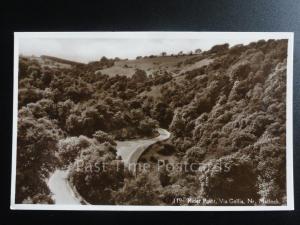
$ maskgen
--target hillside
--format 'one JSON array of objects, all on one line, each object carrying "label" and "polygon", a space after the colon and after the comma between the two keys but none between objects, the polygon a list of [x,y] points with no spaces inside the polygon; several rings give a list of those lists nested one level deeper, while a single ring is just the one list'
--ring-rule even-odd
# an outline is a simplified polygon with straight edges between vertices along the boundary
[{"label": "hillside", "polygon": [[185,56],[155,56],[145,58],[141,58],[134,60],[122,60],[116,61],[113,66],[105,69],[99,70],[102,74],[106,74],[111,76],[120,75],[124,75],[130,78],[134,73],[136,69],[144,70],[148,75],[165,72],[166,71],[172,74],[177,75],[186,70],[190,69],[194,69],[203,66],[198,64],[202,61],[196,61],[190,65],[186,64],[182,63],[191,60],[199,58],[197,55],[187,55]]},{"label": "hillside", "polygon": [[[98,61],[83,64],[46,57],[20,57],[19,68],[19,94],[16,202],[54,203],[45,181],[56,168],[73,167],[70,178],[81,196],[93,204],[165,205],[192,204],[187,202],[173,202],[177,198],[187,198],[202,199],[201,205],[231,205],[230,199],[237,199],[239,205],[286,204],[285,138],[286,104],[286,74],[287,40],[263,40],[247,45],[238,45],[229,48],[228,44],[218,45],[200,54],[165,56],[142,56],[134,60],[102,58]],[[116,156],[116,141],[141,138],[157,137],[157,126],[166,129],[173,135],[166,141],[157,143],[149,148],[140,159],[140,163],[148,163],[154,166],[147,172],[137,172],[134,176],[125,168],[119,170],[121,159]],[[85,165],[108,164],[107,171],[77,170],[75,165],[79,161]],[[159,171],[155,165],[159,163]]]}]

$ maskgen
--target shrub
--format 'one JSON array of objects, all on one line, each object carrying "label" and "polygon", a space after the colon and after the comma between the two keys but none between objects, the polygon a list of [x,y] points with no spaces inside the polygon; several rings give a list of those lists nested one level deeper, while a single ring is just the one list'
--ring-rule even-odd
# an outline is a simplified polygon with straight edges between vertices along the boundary
[{"label": "shrub", "polygon": [[134,82],[141,83],[145,82],[147,79],[147,75],[145,71],[140,69],[136,69],[135,73],[133,74],[132,79]]},{"label": "shrub", "polygon": [[[234,203],[226,202],[222,202],[222,201],[231,199],[238,200],[238,199],[243,201],[243,203],[237,203],[242,205],[245,204],[249,205],[257,203],[259,199],[257,181],[257,175],[255,172],[254,166],[250,159],[246,157],[242,157],[237,155],[232,155],[234,156],[224,157],[214,162],[212,162],[206,165],[207,167],[204,174],[201,174],[200,180],[202,180],[204,184],[204,194],[207,198],[212,199],[219,201],[217,205],[229,205]],[[249,200],[253,200],[254,202],[249,202]]]},{"label": "shrub", "polygon": [[204,159],[206,152],[207,151],[203,148],[195,146],[189,148],[186,152],[183,158],[183,160],[189,164],[195,163],[199,163],[200,162]]},{"label": "shrub", "polygon": [[96,131],[93,135],[93,137],[100,143],[108,142],[113,145],[117,145],[116,144],[113,137],[110,135],[100,130]]}]

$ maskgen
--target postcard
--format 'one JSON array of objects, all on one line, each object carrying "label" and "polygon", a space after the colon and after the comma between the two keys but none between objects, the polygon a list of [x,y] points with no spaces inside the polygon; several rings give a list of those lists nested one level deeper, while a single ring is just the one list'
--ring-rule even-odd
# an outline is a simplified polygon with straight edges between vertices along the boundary
[{"label": "postcard", "polygon": [[52,210],[137,210],[180,211],[241,211],[264,210],[294,210],[293,170],[293,33],[277,32],[16,32],[14,47],[14,105],[11,194],[11,209]]}]

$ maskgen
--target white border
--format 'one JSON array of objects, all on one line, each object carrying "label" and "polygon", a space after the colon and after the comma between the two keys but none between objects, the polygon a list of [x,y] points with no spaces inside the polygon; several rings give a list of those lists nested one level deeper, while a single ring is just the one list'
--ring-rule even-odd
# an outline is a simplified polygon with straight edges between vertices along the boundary
[{"label": "white border", "polygon": [[[14,32],[14,82],[13,113],[12,158],[11,183],[11,204],[10,208],[14,210],[87,210],[92,211],[96,210],[115,211],[168,211],[269,211],[294,210],[294,197],[293,174],[293,60],[294,36],[294,32]],[[287,205],[283,206],[148,206],[92,205],[55,205],[33,204],[15,204],[16,165],[17,129],[18,97],[18,75],[19,53],[19,39],[24,38],[103,38],[107,39],[112,38],[116,39],[121,38],[130,38],[135,39],[146,38],[157,39],[161,38],[168,39],[176,39],[211,38],[218,39],[218,37],[226,38],[230,39],[247,38],[251,37],[259,39],[288,39],[287,77],[286,112],[286,137],[287,145],[286,143],[287,199]]]}]

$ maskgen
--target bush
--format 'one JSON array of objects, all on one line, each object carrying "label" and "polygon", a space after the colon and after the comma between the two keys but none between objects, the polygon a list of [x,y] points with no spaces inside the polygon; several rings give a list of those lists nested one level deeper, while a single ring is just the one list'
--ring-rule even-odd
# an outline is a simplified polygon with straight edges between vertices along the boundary
[{"label": "bush", "polygon": [[183,160],[189,164],[195,163],[199,163],[204,159],[206,152],[207,151],[203,148],[199,148],[201,147],[194,146],[194,147],[189,148],[186,152],[183,158]]},{"label": "bush", "polygon": [[123,188],[116,192],[114,194],[115,203],[122,205],[161,205],[162,202],[159,196],[160,191],[161,187],[160,182],[157,176],[158,175],[145,173],[139,173],[135,179],[127,179],[125,180]]},{"label": "bush", "polygon": [[[257,181],[257,175],[253,164],[249,158],[236,155],[232,155],[234,156],[224,157],[214,162],[212,162],[206,165],[205,173],[201,175],[200,179],[204,184],[204,194],[207,198],[212,199],[219,201],[217,205],[230,205],[235,203],[226,202],[221,201],[233,199],[236,200],[242,200],[243,202],[238,203],[239,205],[250,204],[254,205],[259,199]],[[249,202],[249,200],[253,200],[254,202]]]},{"label": "bush", "polygon": [[60,140],[58,143],[58,152],[59,156],[62,160],[63,165],[67,165],[74,162],[76,158],[83,149],[86,148],[91,145],[90,141],[85,137],[83,136],[79,136],[81,137],[69,137],[65,139]]},{"label": "bush", "polygon": [[146,118],[145,119],[140,121],[139,124],[138,129],[139,127],[140,132],[145,135],[149,135],[148,136],[152,134],[157,126],[158,126],[157,121],[154,120],[148,117]]},{"label": "bush", "polygon": [[[108,204],[111,205],[116,204],[114,195],[112,194],[124,185],[124,180],[126,175],[125,170],[120,162],[116,161],[107,162],[103,165],[104,161],[100,158],[92,158],[85,162],[86,165],[93,165],[92,169],[88,171],[84,170],[78,171],[74,170],[71,178],[73,183],[80,194],[87,201],[92,204],[99,205],[104,205]],[[94,168],[96,164],[99,170]]]},{"label": "bush", "polygon": [[158,151],[158,154],[160,154],[164,156],[168,156],[173,155],[176,151],[176,150],[175,146],[171,144],[165,143],[164,145],[163,143],[163,148]]},{"label": "bush", "polygon": [[100,130],[96,131],[93,135],[93,137],[100,143],[108,142],[112,145],[116,145],[116,144],[113,137],[110,135]]},{"label": "bush", "polygon": [[19,203],[28,198],[32,198],[38,194],[49,195],[49,190],[44,180],[54,168],[58,165],[58,161],[55,155],[55,151],[57,150],[57,142],[62,136],[62,131],[58,128],[56,124],[49,120],[44,118],[37,119],[28,117],[23,118],[19,118],[18,123],[17,161],[16,176],[17,183],[16,184],[16,202]]},{"label": "bush", "polygon": [[141,83],[145,82],[147,79],[147,75],[145,71],[140,69],[136,69],[135,73],[133,74],[132,79],[134,82]]},{"label": "bush", "polygon": [[231,80],[233,81],[238,80],[242,80],[246,78],[247,78],[248,75],[251,70],[251,68],[249,64],[249,63],[244,62],[244,63],[239,64],[235,66],[230,76]]},{"label": "bush", "polygon": [[23,106],[27,105],[29,103],[36,102],[41,99],[43,98],[43,91],[39,89],[35,88],[26,89],[21,88],[23,89],[19,89],[18,97],[18,101],[19,107],[20,108]]},{"label": "bush", "polygon": [[227,44],[217,45],[214,46],[207,52],[212,53],[222,53],[228,50],[229,48],[229,44],[225,43]]}]

